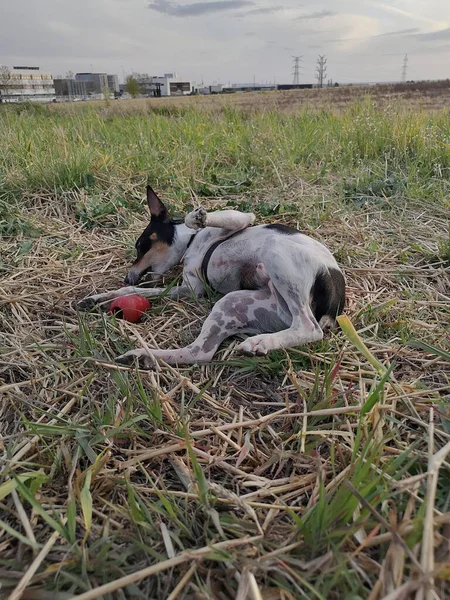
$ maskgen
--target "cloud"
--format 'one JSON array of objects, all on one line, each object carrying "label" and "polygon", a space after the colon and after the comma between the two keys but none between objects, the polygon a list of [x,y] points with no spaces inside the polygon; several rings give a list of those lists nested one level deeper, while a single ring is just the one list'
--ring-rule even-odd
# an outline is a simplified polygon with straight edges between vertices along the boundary
[{"label": "cloud", "polygon": [[[450,27],[443,29],[424,33],[420,33],[420,28],[409,28],[392,32],[388,32],[366,37],[346,38],[330,39],[329,42],[340,43],[350,41],[366,41],[364,42],[376,41],[380,38],[388,38],[403,37],[421,42],[450,41]],[[404,55],[404,53],[400,53],[397,55]]]},{"label": "cloud", "polygon": [[257,8],[245,12],[245,16],[250,15],[255,15],[272,14],[280,11],[285,10],[285,6],[275,6],[273,7]]},{"label": "cloud", "polygon": [[446,41],[450,40],[450,27],[434,31],[426,33],[419,33],[412,36],[419,41],[425,42],[432,41],[442,41],[442,40]]},{"label": "cloud", "polygon": [[[417,12],[411,11],[407,11],[398,7],[382,2],[378,0],[365,0],[367,4],[380,9],[387,12],[414,20],[423,22],[427,22],[436,26],[442,25],[442,21],[438,21],[435,19],[429,17],[425,14]],[[410,2],[413,8],[418,3],[414,2]]]},{"label": "cloud", "polygon": [[253,0],[224,0],[199,2],[183,5],[179,5],[169,0],[156,0],[147,7],[150,9],[165,15],[180,17],[197,17],[217,12],[236,10],[248,6],[254,5]]},{"label": "cloud", "polygon": [[326,10],[322,10],[322,11],[315,12],[302,15],[301,15],[294,20],[301,21],[319,19],[336,16],[337,13],[333,11]]},{"label": "cloud", "polygon": [[433,46],[435,45],[421,47],[418,51],[409,52],[409,55],[421,57],[428,54],[433,55],[444,56],[446,55],[442,53],[446,53],[450,52],[450,44],[443,44],[445,45]]},{"label": "cloud", "polygon": [[[290,8],[283,5],[277,6],[256,8],[237,13],[238,14],[232,15],[237,19],[243,19],[250,16],[250,17],[267,15],[271,15],[280,12]],[[251,3],[254,4],[254,2]]]},{"label": "cloud", "polygon": [[342,38],[329,39],[328,42],[333,42],[337,43],[351,41],[364,41],[368,42],[374,40],[378,38],[389,37],[393,38],[397,36],[410,36],[414,34],[418,34],[420,30],[419,28],[409,28],[406,29],[378,34],[366,37]]},{"label": "cloud", "polygon": [[417,33],[420,31],[419,28],[409,28],[407,29],[406,29],[390,32],[379,34],[372,37],[383,37],[394,36],[409,35]]},{"label": "cloud", "polygon": [[[324,24],[321,28],[323,34],[320,39],[321,43],[327,42],[335,45],[340,52],[354,52],[357,50],[359,55],[361,51],[360,45],[380,32],[379,22],[376,18],[362,15],[357,15],[350,13],[341,13],[333,19],[326,19]],[[316,37],[313,41],[317,42],[320,41]],[[339,38],[336,37],[336,33],[340,34]]]}]

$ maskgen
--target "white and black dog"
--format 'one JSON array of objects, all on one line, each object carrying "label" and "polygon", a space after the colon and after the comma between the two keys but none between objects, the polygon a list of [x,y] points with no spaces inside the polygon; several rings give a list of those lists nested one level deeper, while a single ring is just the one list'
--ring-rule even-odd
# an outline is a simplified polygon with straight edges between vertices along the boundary
[{"label": "white and black dog", "polygon": [[[99,303],[108,303],[117,297],[134,294],[153,298],[167,292],[169,299],[192,295],[201,297],[208,287],[223,295],[205,321],[197,339],[183,349],[151,349],[151,355],[144,349],[130,351],[116,359],[121,363],[130,364],[136,358],[142,368],[151,368],[155,359],[161,359],[170,364],[190,364],[210,361],[223,340],[236,334],[251,334],[237,347],[240,352],[250,355],[264,355],[272,350],[297,346],[322,339],[323,331],[333,327],[345,304],[345,280],[334,257],[324,245],[293,228],[278,224],[252,226],[256,215],[229,210],[208,213],[201,207],[186,215],[184,223],[177,223],[170,218],[166,208],[153,190],[147,186],[147,201],[152,219],[136,243],[137,258],[124,280],[127,287],[86,298],[77,305],[80,310],[87,310]],[[183,284],[169,289],[135,287],[144,274],[150,272],[159,277],[184,259]]]}]

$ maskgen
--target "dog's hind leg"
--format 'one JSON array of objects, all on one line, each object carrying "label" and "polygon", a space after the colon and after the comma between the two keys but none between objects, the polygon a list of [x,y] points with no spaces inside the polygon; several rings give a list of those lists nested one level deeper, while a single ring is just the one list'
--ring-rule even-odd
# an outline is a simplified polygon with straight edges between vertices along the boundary
[{"label": "dog's hind leg", "polygon": [[212,311],[204,323],[200,334],[196,340],[184,348],[164,350],[151,350],[151,356],[146,350],[140,349],[131,351],[115,359],[121,364],[132,364],[136,358],[141,368],[152,368],[155,359],[161,359],[170,364],[191,364],[209,362],[213,357],[222,341],[231,336],[243,333],[257,333],[285,329],[288,324],[278,316],[276,300],[268,288],[267,288],[254,291],[237,291],[229,293],[215,304]]},{"label": "dog's hind leg", "polygon": [[291,318],[287,329],[273,333],[266,333],[248,338],[238,346],[238,350],[245,354],[254,355],[264,355],[273,350],[294,347],[323,339],[323,332],[316,320],[310,307],[310,293],[315,274],[314,266],[304,257],[296,262],[294,251],[288,257],[276,249],[269,248],[265,255],[263,268],[269,280],[268,285],[272,291],[272,295],[276,297],[279,315],[289,314]]},{"label": "dog's hind leg", "polygon": [[293,318],[291,326],[287,329],[274,333],[267,333],[253,336],[248,338],[238,346],[237,350],[248,355],[264,355],[273,350],[284,348],[290,348],[321,340],[323,337],[323,331],[317,323],[309,307],[310,306],[304,305]]}]

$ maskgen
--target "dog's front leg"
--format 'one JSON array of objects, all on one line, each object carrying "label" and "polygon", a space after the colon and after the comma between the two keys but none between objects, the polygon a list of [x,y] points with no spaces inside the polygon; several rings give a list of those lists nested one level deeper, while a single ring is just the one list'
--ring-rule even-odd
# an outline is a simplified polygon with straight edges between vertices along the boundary
[{"label": "dog's front leg", "polygon": [[134,286],[123,287],[115,290],[87,297],[77,303],[77,310],[88,311],[97,305],[101,305],[106,308],[113,300],[117,298],[134,294],[147,298],[153,298],[165,294],[170,298],[176,299],[180,297],[191,295],[193,293],[192,289],[185,285],[176,286],[167,291],[165,288],[145,288]]},{"label": "dog's front leg", "polygon": [[197,230],[207,227],[211,227],[224,229],[228,231],[238,231],[247,227],[253,224],[256,218],[253,213],[243,213],[239,211],[232,210],[216,211],[209,213],[202,207],[197,208],[186,216],[185,221],[186,226],[192,229]]}]

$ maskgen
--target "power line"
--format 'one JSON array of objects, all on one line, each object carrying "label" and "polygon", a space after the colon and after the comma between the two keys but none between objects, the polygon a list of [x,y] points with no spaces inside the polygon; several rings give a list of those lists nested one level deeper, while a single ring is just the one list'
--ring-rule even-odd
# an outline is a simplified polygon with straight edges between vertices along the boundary
[{"label": "power line", "polygon": [[316,76],[318,83],[318,87],[323,87],[323,85],[325,78],[327,74],[327,69],[326,65],[327,61],[325,55],[319,55],[317,62],[316,72]]},{"label": "power line", "polygon": [[294,67],[293,74],[293,84],[295,85],[299,85],[300,81],[299,77],[300,75],[300,64],[302,61],[303,56],[292,56],[292,57],[294,61],[293,69]]},{"label": "power line", "polygon": [[408,56],[406,53],[405,56],[403,60],[403,64],[401,72],[401,80],[402,82],[406,82],[406,78],[408,65]]}]

